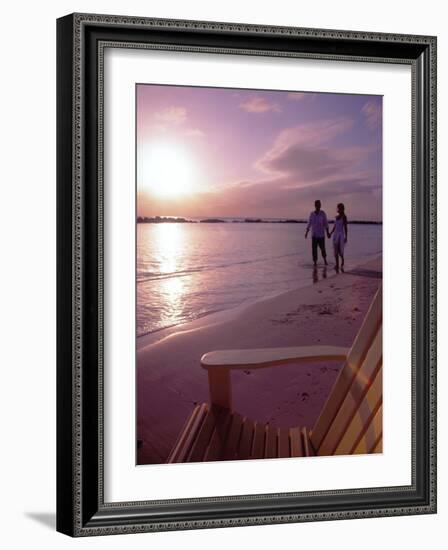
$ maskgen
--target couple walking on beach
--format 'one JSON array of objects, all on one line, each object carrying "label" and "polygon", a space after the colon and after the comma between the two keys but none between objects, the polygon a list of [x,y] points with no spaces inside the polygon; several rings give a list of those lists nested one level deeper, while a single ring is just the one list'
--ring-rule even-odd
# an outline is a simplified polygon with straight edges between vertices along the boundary
[{"label": "couple walking on beach", "polygon": [[314,266],[317,266],[318,248],[320,249],[325,265],[328,265],[326,257],[325,240],[325,233],[329,239],[333,234],[333,245],[336,265],[335,266],[336,271],[339,271],[339,264],[343,272],[344,266],[344,247],[347,242],[348,229],[347,224],[347,218],[345,214],[345,208],[343,203],[337,204],[337,213],[333,228],[329,232],[329,226],[326,214],[321,208],[321,200],[315,200],[315,210],[310,213],[309,220],[305,234],[306,239],[311,228],[312,242],[312,254]]}]

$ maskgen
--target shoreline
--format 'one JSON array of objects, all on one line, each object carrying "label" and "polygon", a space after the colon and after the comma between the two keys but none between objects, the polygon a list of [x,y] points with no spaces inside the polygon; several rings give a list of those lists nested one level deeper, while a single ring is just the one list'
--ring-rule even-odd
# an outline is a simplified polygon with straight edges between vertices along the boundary
[{"label": "shoreline", "polygon": [[[319,344],[347,346],[351,345],[382,278],[381,256],[342,273],[331,275],[319,282],[224,311],[224,315],[208,316],[175,328],[163,338],[137,349],[137,437],[143,442],[138,450],[137,464],[164,462],[188,416],[197,403],[208,401],[208,383],[206,371],[200,367],[200,358],[203,353],[219,349],[236,349],[268,347],[282,347]],[[327,362],[320,364],[285,365],[281,368],[262,369],[257,371],[236,371],[232,373],[233,407],[243,415],[279,426],[297,425],[312,426],[335,380],[341,365],[336,362]]]},{"label": "shoreline", "polygon": [[[262,296],[251,300],[245,301],[237,306],[228,308],[205,314],[195,319],[164,327],[156,330],[136,337],[136,346],[137,352],[148,346],[152,345],[174,334],[180,333],[233,320],[243,313],[245,309],[250,307],[258,303],[277,298],[279,296],[300,290],[303,290],[316,284],[304,281],[304,284],[286,291],[282,290],[274,293],[268,296]],[[363,268],[373,262],[377,262],[381,260],[383,254],[378,254],[366,262],[362,262],[351,267],[347,272]],[[339,274],[335,272],[333,265],[327,267],[327,273],[324,280],[334,278]],[[325,267],[324,265],[317,265],[318,273],[323,271]],[[313,271],[312,266],[309,270]]]}]

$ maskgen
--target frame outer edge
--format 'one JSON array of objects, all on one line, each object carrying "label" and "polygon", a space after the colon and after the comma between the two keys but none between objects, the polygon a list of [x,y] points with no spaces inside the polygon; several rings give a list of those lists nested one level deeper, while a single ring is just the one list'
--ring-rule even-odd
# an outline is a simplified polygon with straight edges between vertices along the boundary
[{"label": "frame outer edge", "polygon": [[156,18],[120,15],[100,14],[81,12],[76,12],[72,14],[76,21],[80,23],[90,23],[104,25],[113,25],[125,27],[151,27],[161,29],[226,32],[262,34],[267,35],[283,35],[319,38],[348,39],[364,41],[380,41],[400,43],[429,44],[436,40],[435,36],[375,32],[371,31],[356,31],[350,30],[298,27],[279,25],[269,25],[216,21],[176,19],[168,18]]},{"label": "frame outer edge", "polygon": [[73,471],[74,499],[73,536],[82,536],[84,532],[82,512],[83,492],[82,480],[83,476],[83,459],[85,451],[83,444],[82,406],[83,402],[83,362],[82,357],[83,343],[82,334],[83,322],[82,318],[83,290],[82,284],[84,259],[83,234],[84,215],[82,186],[84,157],[85,153],[82,123],[84,112],[83,54],[82,27],[82,20],[74,14],[72,26],[73,46],[73,114],[73,171],[72,175],[73,209],[72,217],[73,233],[73,337],[73,344],[74,394],[72,403],[73,411],[73,436],[75,444],[73,451]]},{"label": "frame outer edge", "polygon": [[73,457],[74,445],[73,418],[74,372],[72,360],[72,290],[73,286],[72,271],[73,266],[72,247],[72,220],[73,204],[72,189],[73,145],[72,141],[73,123],[72,117],[73,107],[72,91],[73,87],[72,69],[73,51],[73,16],[67,16],[57,20],[57,458],[57,488],[56,492],[57,510],[56,527],[58,531],[70,535],[74,535],[74,489],[73,485],[74,465]]},{"label": "frame outer edge", "polygon": [[429,71],[430,102],[429,109],[429,140],[430,144],[429,175],[430,202],[429,207],[430,242],[429,275],[429,305],[430,309],[429,320],[430,331],[429,338],[429,371],[430,380],[429,397],[430,401],[429,405],[430,431],[429,437],[430,441],[429,502],[429,511],[437,514],[437,37],[431,37],[429,45],[430,66]]},{"label": "frame outer edge", "polygon": [[[63,145],[58,147],[58,257],[64,244],[70,243],[70,294],[61,282],[67,283],[67,256],[58,259],[58,476],[61,471],[63,483],[58,483],[58,530],[73,536],[83,536],[184,529],[196,529],[248,525],[389,516],[435,512],[436,469],[435,442],[435,410],[436,314],[435,231],[436,172],[435,161],[436,105],[436,41],[434,37],[313,29],[205,22],[169,20],[86,14],[74,14],[58,20],[58,49],[69,44],[71,54],[58,56],[58,72],[66,76],[58,79],[58,95],[67,96],[67,70],[60,61],[72,62],[73,73],[70,78],[73,94],[70,101],[71,113],[58,107],[58,139]],[[83,94],[82,53],[82,27],[89,23],[110,26],[135,26],[200,30],[211,30],[229,32],[284,34],[313,38],[356,39],[366,41],[403,42],[429,46],[430,55],[429,82],[430,89],[429,140],[431,140],[431,154],[426,173],[430,188],[430,197],[428,210],[430,239],[429,265],[425,271],[429,278],[429,373],[431,380],[429,400],[430,453],[429,480],[429,502],[425,505],[376,509],[364,509],[316,513],[285,514],[278,516],[256,516],[221,519],[151,522],[144,524],[117,524],[111,527],[82,524],[82,415],[82,342],[81,338],[82,322],[82,226],[82,162],[83,152],[81,123]],[[61,335],[68,316],[62,305],[67,306],[69,301],[71,310],[70,331],[71,370],[68,376],[66,361],[61,361],[67,354],[67,341]],[[67,148],[66,127],[71,116],[72,138],[70,142],[71,160],[61,162],[61,149]],[[70,434],[73,440],[67,444],[67,403],[63,407],[62,397],[70,397],[71,411]],[[70,202],[72,210],[65,221],[63,211],[67,214],[68,194],[67,178],[72,184]],[[66,29],[70,25],[71,38],[62,37],[62,29]],[[71,385],[69,393],[66,386],[69,375]],[[69,497],[62,495],[62,488],[69,492]],[[68,484],[68,472],[72,481]],[[61,411],[64,418],[60,421]]]}]

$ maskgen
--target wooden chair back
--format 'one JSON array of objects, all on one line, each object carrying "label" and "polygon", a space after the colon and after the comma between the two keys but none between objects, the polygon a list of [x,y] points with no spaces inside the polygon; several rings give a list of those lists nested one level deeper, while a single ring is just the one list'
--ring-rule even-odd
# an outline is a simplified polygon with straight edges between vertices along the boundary
[{"label": "wooden chair back", "polygon": [[377,292],[329,396],[310,434],[310,440],[316,455],[351,454],[378,452],[382,445],[382,290],[381,285]]}]

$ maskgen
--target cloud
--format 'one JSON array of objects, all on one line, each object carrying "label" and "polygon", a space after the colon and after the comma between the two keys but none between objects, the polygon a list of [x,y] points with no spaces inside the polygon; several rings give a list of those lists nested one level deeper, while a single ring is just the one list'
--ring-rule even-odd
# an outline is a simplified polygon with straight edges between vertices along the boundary
[{"label": "cloud", "polygon": [[277,103],[268,101],[266,98],[259,96],[253,96],[240,104],[240,108],[250,113],[262,113],[271,111],[276,112],[282,111]]},{"label": "cloud", "polygon": [[324,178],[348,169],[352,165],[365,157],[366,151],[359,147],[339,147],[331,143],[337,136],[343,134],[352,128],[353,124],[352,120],[347,118],[338,118],[319,121],[312,123],[303,124],[281,131],[275,140],[272,148],[268,151],[256,162],[256,167],[261,171],[276,176],[281,175],[292,178],[297,182],[320,181]]},{"label": "cloud", "polygon": [[[366,161],[376,150],[373,146],[339,145],[339,139],[353,127],[353,121],[347,118],[338,118],[303,124],[281,131],[275,140],[273,146],[256,162],[256,166],[264,176],[257,181],[241,181],[232,188],[233,199],[250,207],[256,203],[261,210],[267,205],[271,208],[287,213],[293,205],[304,215],[302,208],[307,208],[318,197],[334,206],[337,201],[344,202],[356,207],[356,216],[372,219],[381,219],[381,213],[381,167],[380,163],[373,170]],[[298,206],[305,203],[306,207]]]},{"label": "cloud", "polygon": [[205,133],[201,130],[198,128],[193,128],[185,131],[185,135],[191,137],[204,137],[205,135]]},{"label": "cloud", "polygon": [[320,198],[330,215],[338,202],[346,203],[350,214],[361,219],[381,219],[381,166],[379,162],[373,169],[368,161],[377,150],[372,146],[344,145],[341,139],[353,126],[353,121],[348,118],[335,118],[300,125],[280,131],[272,146],[256,163],[261,175],[258,179],[237,181],[203,197],[211,212],[234,216],[244,208],[244,216],[271,216],[298,217],[306,217],[315,199]]},{"label": "cloud", "polygon": [[154,113],[153,118],[155,123],[148,127],[152,132],[159,133],[170,133],[173,131],[177,133],[180,131],[181,134],[188,137],[204,137],[205,133],[198,128],[188,128],[186,123],[188,119],[187,114],[187,109],[181,106],[171,106]]},{"label": "cloud", "polygon": [[310,149],[300,145],[293,144],[275,157],[271,156],[268,162],[265,161],[265,171],[270,173],[283,175],[294,179],[298,184],[317,183],[330,180],[335,176],[352,171],[353,167],[357,165],[366,158],[368,152],[365,147],[328,148]]},{"label": "cloud", "polygon": [[316,147],[329,142],[337,136],[350,130],[353,126],[353,121],[349,118],[341,117],[339,118],[321,120],[316,122],[301,124],[281,131],[275,140],[274,145],[269,153],[275,156],[287,148],[292,144],[299,145],[303,145],[309,148]]},{"label": "cloud", "polygon": [[382,120],[382,107],[381,103],[374,100],[368,100],[362,108],[362,111],[365,116],[366,123],[369,129],[373,131],[380,127]]},{"label": "cloud", "polygon": [[287,94],[288,99],[295,101],[299,101],[304,99],[305,98],[307,94],[302,92],[291,92]]},{"label": "cloud", "polygon": [[159,111],[154,114],[154,119],[161,123],[166,124],[181,124],[185,122],[187,117],[187,111],[184,107],[176,106],[172,106]]}]

